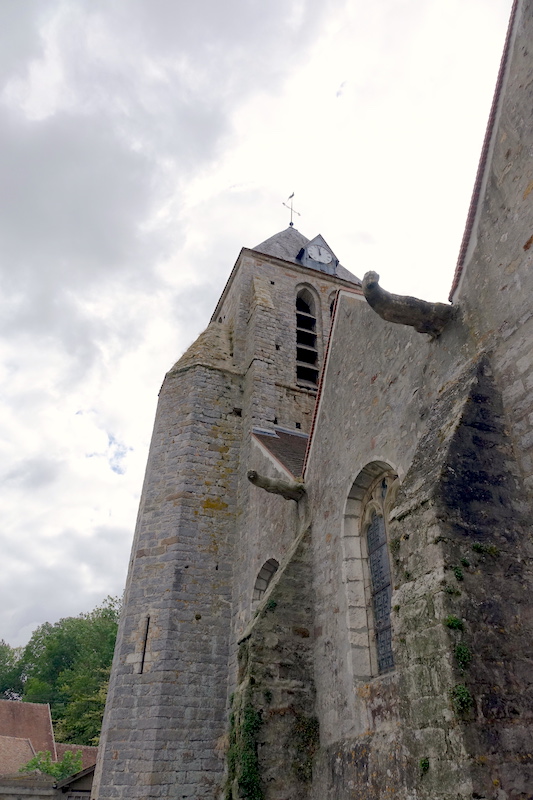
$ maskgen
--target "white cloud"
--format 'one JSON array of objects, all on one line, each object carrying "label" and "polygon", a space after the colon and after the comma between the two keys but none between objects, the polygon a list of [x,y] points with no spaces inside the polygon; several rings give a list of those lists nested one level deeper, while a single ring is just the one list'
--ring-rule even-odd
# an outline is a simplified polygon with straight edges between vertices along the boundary
[{"label": "white cloud", "polygon": [[360,275],[375,268],[387,289],[445,300],[464,223],[511,4],[510,0],[416,0],[412,3],[290,0],[177,3],[172,0],[95,0],[91,2],[4,0],[0,4],[5,41],[0,58],[0,167],[3,177],[0,187],[0,472],[2,476],[4,579],[0,595],[0,637],[18,645],[38,623],[85,610],[123,586],[157,393],[165,372],[206,324],[241,246],[254,246],[289,223],[282,202],[294,189],[299,228],[310,237],[321,231],[347,268]]}]

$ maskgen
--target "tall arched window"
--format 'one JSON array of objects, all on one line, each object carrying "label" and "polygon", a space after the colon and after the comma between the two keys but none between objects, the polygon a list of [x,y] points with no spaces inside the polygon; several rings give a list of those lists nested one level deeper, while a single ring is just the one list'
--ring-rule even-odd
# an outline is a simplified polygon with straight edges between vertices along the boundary
[{"label": "tall arched window", "polygon": [[296,300],[296,337],[297,345],[296,368],[297,383],[308,386],[316,387],[318,382],[318,373],[317,324],[314,299],[310,291],[304,288],[298,294]]},{"label": "tall arched window", "polygon": [[398,476],[388,463],[376,461],[368,464],[360,471],[349,492],[345,509],[342,543],[343,553],[343,581],[345,585],[347,604],[347,622],[351,646],[348,666],[356,683],[390,671],[394,669],[391,629],[391,573],[387,532],[387,522],[399,485]]},{"label": "tall arched window", "polygon": [[388,474],[373,484],[366,500],[363,516],[363,531],[365,536],[370,580],[371,606],[372,606],[378,673],[381,674],[394,669],[391,628],[391,598],[392,592],[390,563],[386,527],[386,520],[389,503],[387,503],[389,490],[397,479],[395,475]]}]

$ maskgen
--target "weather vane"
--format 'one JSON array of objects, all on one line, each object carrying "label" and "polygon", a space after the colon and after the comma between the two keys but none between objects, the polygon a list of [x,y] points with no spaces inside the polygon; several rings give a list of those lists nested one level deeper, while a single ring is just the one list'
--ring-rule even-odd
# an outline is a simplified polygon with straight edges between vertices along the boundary
[{"label": "weather vane", "polygon": [[295,210],[293,208],[293,201],[294,195],[294,191],[287,199],[291,201],[290,206],[285,202],[282,203],[282,205],[289,209],[291,213],[290,223],[290,227],[293,227],[293,214],[295,214],[299,216],[301,216],[301,214]]}]

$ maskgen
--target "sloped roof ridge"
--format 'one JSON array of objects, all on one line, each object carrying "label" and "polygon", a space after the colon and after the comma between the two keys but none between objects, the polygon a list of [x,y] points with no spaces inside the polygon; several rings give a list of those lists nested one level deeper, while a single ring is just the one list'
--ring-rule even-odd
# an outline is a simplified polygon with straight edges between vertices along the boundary
[{"label": "sloped roof ridge", "polygon": [[293,261],[301,248],[309,242],[309,239],[301,234],[296,228],[290,227],[273,235],[266,240],[252,248],[252,249],[265,254],[284,259]]}]

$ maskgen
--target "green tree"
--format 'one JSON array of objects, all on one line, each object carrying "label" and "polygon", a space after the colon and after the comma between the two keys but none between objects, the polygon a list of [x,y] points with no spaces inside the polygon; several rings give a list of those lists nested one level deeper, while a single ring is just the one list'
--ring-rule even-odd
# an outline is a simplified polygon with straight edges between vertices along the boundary
[{"label": "green tree", "polygon": [[102,605],[88,613],[62,619],[55,624],[45,623],[37,628],[21,653],[12,655],[5,649],[5,669],[0,659],[0,685],[4,698],[20,697],[24,701],[50,704],[57,740],[82,744],[97,744],[100,730],[120,611],[120,602],[115,598],[107,598]]},{"label": "green tree", "polygon": [[18,665],[22,652],[22,648],[13,648],[3,640],[0,640],[0,697],[2,696],[6,699],[20,699],[23,689],[23,685],[20,677]]},{"label": "green tree", "polygon": [[71,751],[66,751],[61,761],[53,761],[50,751],[41,751],[36,754],[27,764],[20,768],[19,772],[24,773],[35,772],[35,771],[52,776],[59,780],[66,778],[80,771],[82,767],[82,755],[81,750],[75,753]]}]

